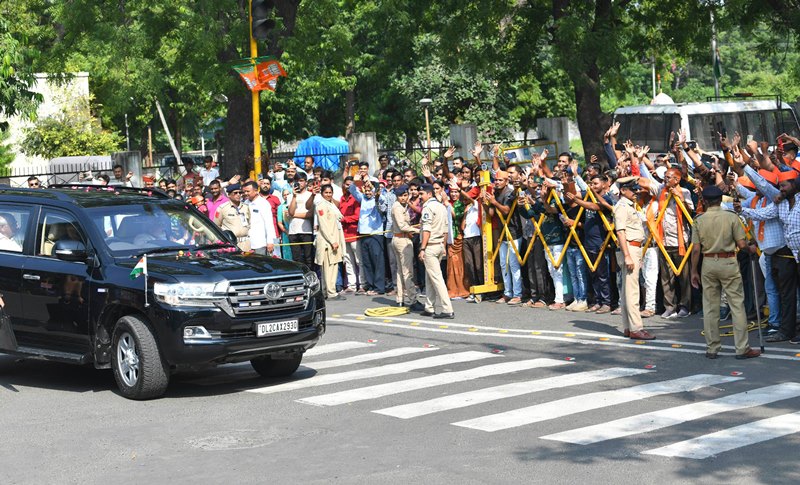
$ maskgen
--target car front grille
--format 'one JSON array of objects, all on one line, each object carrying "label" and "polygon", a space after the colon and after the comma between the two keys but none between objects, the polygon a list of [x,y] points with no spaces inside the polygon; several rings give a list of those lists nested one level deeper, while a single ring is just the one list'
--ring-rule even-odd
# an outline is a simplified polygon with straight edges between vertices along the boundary
[{"label": "car front grille", "polygon": [[[228,293],[228,300],[235,316],[247,316],[287,310],[299,310],[305,308],[307,301],[307,293],[304,279],[302,274],[249,280],[231,281]],[[268,298],[265,294],[265,286],[270,283],[276,283],[280,285],[282,295],[276,299]]]}]

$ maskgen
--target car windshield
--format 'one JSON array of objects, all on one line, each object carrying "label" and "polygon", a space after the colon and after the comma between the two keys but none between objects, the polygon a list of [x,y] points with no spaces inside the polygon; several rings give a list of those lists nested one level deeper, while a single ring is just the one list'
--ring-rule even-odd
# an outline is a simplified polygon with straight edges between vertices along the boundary
[{"label": "car windshield", "polygon": [[201,246],[218,245],[223,246],[228,244],[221,232],[207,217],[178,203],[160,204],[145,203],[128,205],[109,205],[87,208],[86,212],[103,235],[105,243],[115,257],[128,257],[150,251],[161,251],[171,248],[178,250],[191,250]]}]

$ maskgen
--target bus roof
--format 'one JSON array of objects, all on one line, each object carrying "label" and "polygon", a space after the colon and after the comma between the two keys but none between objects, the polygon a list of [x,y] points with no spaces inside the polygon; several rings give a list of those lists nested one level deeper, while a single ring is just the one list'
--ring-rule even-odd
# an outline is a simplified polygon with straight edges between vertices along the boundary
[{"label": "bus roof", "polygon": [[[614,115],[639,114],[685,114],[690,115],[695,114],[724,113],[750,111],[770,111],[778,109],[778,102],[774,100],[743,100],[741,101],[722,101],[690,103],[634,106],[622,107],[615,110]],[[791,109],[790,105],[784,102],[780,102],[780,109]]]}]

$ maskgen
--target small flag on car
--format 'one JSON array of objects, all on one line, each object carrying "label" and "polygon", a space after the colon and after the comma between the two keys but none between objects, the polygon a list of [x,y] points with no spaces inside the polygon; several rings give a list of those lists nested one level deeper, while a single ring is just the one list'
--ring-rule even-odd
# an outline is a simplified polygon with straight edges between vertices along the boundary
[{"label": "small flag on car", "polygon": [[138,278],[141,274],[147,275],[147,255],[143,255],[136,265],[134,267],[129,275],[132,280]]}]

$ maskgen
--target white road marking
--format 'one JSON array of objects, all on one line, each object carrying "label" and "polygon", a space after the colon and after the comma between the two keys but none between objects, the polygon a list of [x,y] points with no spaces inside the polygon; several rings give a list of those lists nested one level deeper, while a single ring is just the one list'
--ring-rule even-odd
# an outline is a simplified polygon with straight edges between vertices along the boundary
[{"label": "white road marking", "polygon": [[800,412],[772,417],[730,428],[717,432],[643,452],[645,454],[696,459],[704,459],[731,450],[800,432]]},{"label": "white road marking", "polygon": [[433,367],[499,357],[487,352],[467,351],[463,352],[441,355],[419,359],[407,362],[391,364],[339,373],[331,374],[317,375],[307,378],[255,389],[247,389],[248,392],[264,394],[269,394],[351,381],[398,374]]},{"label": "white road marking", "polygon": [[653,372],[645,369],[619,368],[604,369],[557,376],[529,381],[518,382],[441,397],[419,402],[396,406],[374,411],[376,413],[403,419],[407,419],[449,410],[461,408],[507,398],[549,390],[591,383],[611,379]]},{"label": "white road marking", "polygon": [[597,409],[626,403],[666,394],[691,391],[707,386],[739,380],[738,377],[699,374],[682,378],[630,387],[621,389],[591,393],[558,400],[459,422],[451,423],[457,426],[490,432],[512,428],[571,415]]},{"label": "white road marking", "polygon": [[721,413],[755,407],[800,396],[800,383],[783,383],[731,395],[708,401],[694,403],[629,417],[591,426],[566,431],[541,437],[545,439],[585,445],[652,431]]},{"label": "white road marking", "polygon": [[[632,349],[662,351],[684,353],[705,354],[705,350],[690,348],[706,345],[695,343],[664,340],[648,341],[647,345],[640,345],[633,343],[630,339],[624,338],[620,341],[611,341],[591,340],[569,337],[560,337],[545,335],[531,334],[531,332],[545,333],[545,331],[533,329],[527,330],[523,333],[499,333],[500,329],[496,329],[498,333],[491,334],[460,330],[435,328],[420,326],[412,326],[401,323],[387,323],[376,321],[335,318],[328,318],[332,321],[383,327],[396,328],[414,331],[477,336],[484,338],[488,336],[492,338],[538,340],[564,342],[611,347],[618,347]],[[773,347],[767,347],[767,353],[761,355],[761,358],[779,360],[800,361],[800,357],[783,355],[776,355],[771,352],[796,352],[791,349],[784,349]],[[439,325],[443,322],[430,322],[422,320],[412,320],[418,322],[433,325]],[[681,347],[666,347],[662,344],[672,344],[673,342]],[[612,335],[595,334],[599,337],[606,337],[612,339]],[[720,355],[735,355],[728,352],[720,352]],[[575,333],[573,332],[565,331],[557,333]],[[450,323],[444,323],[449,326],[455,326]],[[469,328],[478,328],[468,325]],[[722,348],[731,348],[726,345]]]},{"label": "white road marking", "polygon": [[530,360],[506,362],[487,365],[462,371],[448,372],[396,382],[382,384],[300,399],[299,402],[323,406],[331,406],[378,398],[401,393],[486,377],[539,368],[566,365],[573,362],[542,358]]},{"label": "white road marking", "polygon": [[340,342],[316,346],[303,353],[307,357],[342,351],[368,347],[372,347],[375,345],[366,342],[348,341]]},{"label": "white road marking", "polygon": [[416,353],[437,350],[439,349],[435,347],[402,347],[380,352],[360,355],[332,360],[315,362],[309,363],[306,367],[312,368],[316,370],[331,368],[378,360],[406,355]]}]

